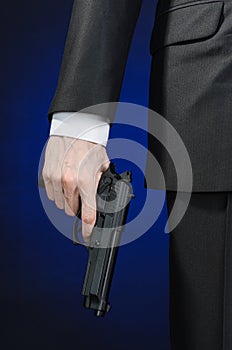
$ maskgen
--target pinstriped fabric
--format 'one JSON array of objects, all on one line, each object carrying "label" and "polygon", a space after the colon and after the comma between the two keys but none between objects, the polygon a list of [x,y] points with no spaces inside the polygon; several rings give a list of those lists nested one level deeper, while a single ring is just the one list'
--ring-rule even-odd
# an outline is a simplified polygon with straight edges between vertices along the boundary
[{"label": "pinstriped fabric", "polygon": [[[172,124],[182,139],[189,154],[193,170],[193,192],[211,192],[232,191],[232,101],[231,97],[232,77],[232,1],[199,0],[195,1],[170,0],[159,0],[157,14],[151,39],[151,48],[152,58],[150,82],[149,107],[159,113]],[[171,158],[165,148],[148,136],[148,144],[149,148],[161,165],[165,178],[167,190],[177,190],[176,171]],[[147,186],[151,188],[162,189],[162,183],[151,168],[150,154],[148,154],[146,172],[147,180]],[[154,130],[155,126],[153,120],[149,117],[149,129]]]},{"label": "pinstriped fabric", "polygon": [[[200,193],[193,193],[186,213],[179,225],[170,234],[170,327],[172,350],[186,349],[191,350],[232,350],[232,328],[232,192],[224,192],[218,193],[210,192]],[[168,211],[170,212],[175,199],[175,192],[167,191],[167,197]],[[180,200],[185,201],[184,193]]]}]

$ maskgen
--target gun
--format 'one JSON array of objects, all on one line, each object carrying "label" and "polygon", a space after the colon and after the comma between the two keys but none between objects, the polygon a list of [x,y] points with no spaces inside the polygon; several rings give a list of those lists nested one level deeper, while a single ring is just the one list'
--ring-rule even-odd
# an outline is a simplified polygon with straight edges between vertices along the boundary
[{"label": "gun", "polygon": [[[104,317],[106,312],[109,312],[110,308],[108,300],[113,274],[115,266],[122,233],[126,223],[130,201],[134,196],[131,183],[132,179],[132,174],[129,170],[119,175],[115,170],[115,165],[111,162],[109,168],[102,175],[98,185],[96,202],[97,212],[96,221],[89,241],[87,246],[88,252],[88,261],[82,291],[84,298],[84,304],[85,308],[94,310],[94,314],[99,317]],[[81,219],[80,209],[73,227],[73,240],[74,244],[80,244],[78,237],[78,220]]]}]

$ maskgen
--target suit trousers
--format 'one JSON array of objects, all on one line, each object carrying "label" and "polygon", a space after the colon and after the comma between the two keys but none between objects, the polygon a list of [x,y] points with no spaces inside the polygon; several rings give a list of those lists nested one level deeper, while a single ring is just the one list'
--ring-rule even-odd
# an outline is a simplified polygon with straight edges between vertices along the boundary
[{"label": "suit trousers", "polygon": [[[176,228],[170,234],[170,331],[172,350],[232,350],[232,246],[232,192],[198,192],[192,194],[188,208],[183,218]],[[166,195],[169,214],[177,194],[173,191],[167,191]],[[180,200],[185,201],[184,192]]]}]

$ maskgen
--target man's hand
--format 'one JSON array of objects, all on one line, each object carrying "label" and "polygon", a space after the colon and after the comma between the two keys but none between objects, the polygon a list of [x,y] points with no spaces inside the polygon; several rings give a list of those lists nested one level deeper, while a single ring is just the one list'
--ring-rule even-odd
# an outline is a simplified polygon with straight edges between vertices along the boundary
[{"label": "man's hand", "polygon": [[75,216],[79,209],[79,198],[81,199],[82,233],[85,240],[89,239],[96,220],[96,194],[99,181],[102,174],[108,168],[110,163],[104,146],[98,144],[83,140],[60,136],[50,136],[46,149],[45,156],[45,161],[42,173],[44,179],[47,196],[50,200],[55,201],[56,206],[61,209],[65,209],[66,213],[71,216]]}]

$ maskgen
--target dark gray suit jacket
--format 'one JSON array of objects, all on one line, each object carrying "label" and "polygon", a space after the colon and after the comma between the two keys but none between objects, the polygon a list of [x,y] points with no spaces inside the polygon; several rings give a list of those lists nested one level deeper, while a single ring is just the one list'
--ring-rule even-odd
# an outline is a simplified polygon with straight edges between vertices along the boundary
[{"label": "dark gray suit jacket", "polygon": [[[189,153],[193,169],[193,191],[232,191],[232,100],[231,96],[232,86],[232,1],[198,0],[160,0],[157,6],[154,27],[151,37],[150,48],[152,58],[150,82],[149,107],[165,117],[174,126],[184,142]],[[57,89],[49,110],[49,116],[58,111],[78,111],[86,107],[101,103],[118,101],[131,40],[143,0],[75,0],[58,83]],[[167,190],[176,190],[176,174],[172,160],[166,150],[152,137],[148,135],[148,146],[160,163],[165,176]],[[148,187],[160,188],[159,181],[151,167],[150,157],[148,155],[146,173]],[[149,115],[149,126],[151,130],[156,126]]]}]

